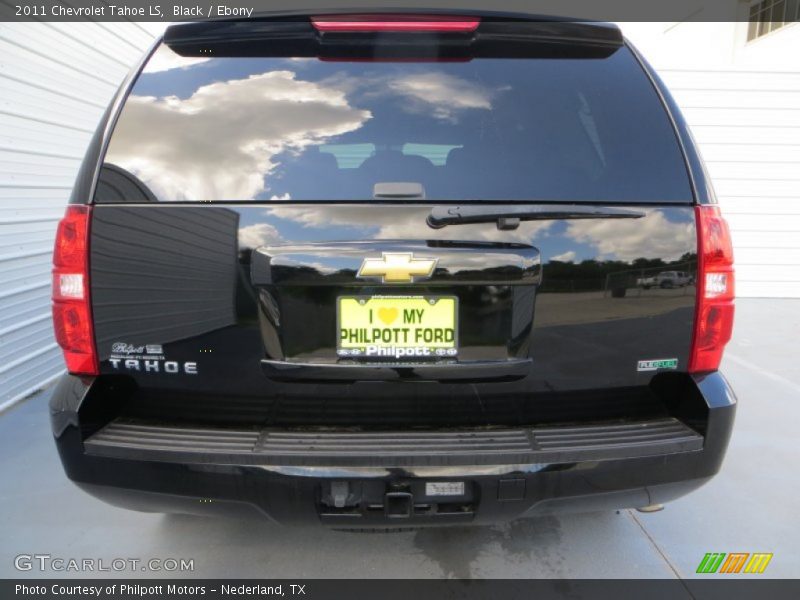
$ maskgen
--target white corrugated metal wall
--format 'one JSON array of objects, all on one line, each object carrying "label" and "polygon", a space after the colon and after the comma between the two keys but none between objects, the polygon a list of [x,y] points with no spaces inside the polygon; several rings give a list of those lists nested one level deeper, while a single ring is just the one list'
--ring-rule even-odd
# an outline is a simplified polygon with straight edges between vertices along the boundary
[{"label": "white corrugated metal wall", "polygon": [[[797,71],[741,70],[681,70],[667,69],[659,71],[681,108],[699,145],[713,182],[719,201],[730,224],[734,243],[737,277],[737,295],[744,297],[800,297],[800,56]],[[800,49],[800,27],[790,33],[795,35]]]},{"label": "white corrugated metal wall", "polygon": [[[34,24],[0,24],[0,282],[0,407],[42,386],[62,370],[61,358],[53,339],[49,312],[50,256],[55,225],[63,210],[81,157],[98,120],[120,81],[152,40],[160,25],[125,23],[62,24],[38,23]],[[682,107],[699,143],[732,226],[738,266],[738,293],[743,296],[800,297],[800,101],[800,72],[734,71],[698,71],[669,69],[660,71]]]},{"label": "white corrugated metal wall", "polygon": [[0,408],[39,388],[63,370],[62,359],[53,337],[49,306],[50,284],[50,258],[56,223],[62,214],[84,151],[100,117],[124,76],[153,40],[156,28],[132,23],[0,23],[0,282]]}]

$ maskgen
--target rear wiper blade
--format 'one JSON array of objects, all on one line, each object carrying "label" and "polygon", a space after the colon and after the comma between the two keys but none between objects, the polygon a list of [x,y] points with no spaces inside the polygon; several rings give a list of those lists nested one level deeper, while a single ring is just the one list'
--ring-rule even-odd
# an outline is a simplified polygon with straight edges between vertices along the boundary
[{"label": "rear wiper blade", "polygon": [[485,205],[469,206],[435,206],[427,217],[427,223],[431,228],[438,229],[450,225],[496,222],[499,230],[515,230],[522,221],[573,219],[623,219],[630,218],[637,219],[645,216],[644,212],[627,209],[575,204],[563,205],[505,205],[489,206]]}]

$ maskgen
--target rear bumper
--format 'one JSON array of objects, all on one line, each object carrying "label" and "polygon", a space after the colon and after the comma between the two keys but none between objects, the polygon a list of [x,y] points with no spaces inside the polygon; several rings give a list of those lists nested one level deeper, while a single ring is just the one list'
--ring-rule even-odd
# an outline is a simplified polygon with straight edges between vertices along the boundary
[{"label": "rear bumper", "polygon": [[259,512],[280,523],[320,522],[337,527],[397,527],[467,523],[479,524],[556,512],[637,507],[669,501],[699,487],[719,470],[733,426],[736,399],[725,380],[718,372],[693,379],[706,407],[702,428],[692,428],[674,416],[626,423],[475,430],[380,432],[296,432],[274,430],[167,427],[113,420],[96,430],[80,410],[81,400],[92,383],[64,376],[51,400],[51,414],[57,446],[67,475],[86,491],[110,503],[139,510],[199,513]]}]

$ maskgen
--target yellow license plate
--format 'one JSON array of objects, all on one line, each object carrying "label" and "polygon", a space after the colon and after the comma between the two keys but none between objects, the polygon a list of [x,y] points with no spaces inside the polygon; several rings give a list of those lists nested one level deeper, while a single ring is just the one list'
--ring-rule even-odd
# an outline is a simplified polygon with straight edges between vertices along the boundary
[{"label": "yellow license plate", "polygon": [[337,298],[337,355],[344,357],[406,359],[448,357],[457,357],[457,298],[452,296],[345,296]]}]

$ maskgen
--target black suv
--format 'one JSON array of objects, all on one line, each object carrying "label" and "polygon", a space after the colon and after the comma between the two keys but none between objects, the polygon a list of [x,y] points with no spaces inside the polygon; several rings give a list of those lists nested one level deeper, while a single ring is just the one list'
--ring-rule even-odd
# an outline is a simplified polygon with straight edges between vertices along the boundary
[{"label": "black suv", "polygon": [[[255,510],[279,522],[313,521],[346,528],[482,523],[555,511],[650,506],[681,496],[706,482],[719,470],[733,424],[736,399],[718,368],[733,320],[733,270],[730,236],[685,123],[661,81],[612,24],[536,20],[510,14],[295,15],[173,25],[121,87],[89,148],[57,237],[54,260],[54,322],[69,372],[59,382],[51,403],[53,432],[67,475],[83,489],[113,504],[142,510],[195,512]],[[664,270],[697,273],[689,286],[643,290],[636,278]]]}]

